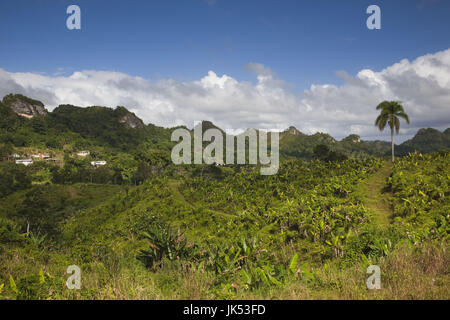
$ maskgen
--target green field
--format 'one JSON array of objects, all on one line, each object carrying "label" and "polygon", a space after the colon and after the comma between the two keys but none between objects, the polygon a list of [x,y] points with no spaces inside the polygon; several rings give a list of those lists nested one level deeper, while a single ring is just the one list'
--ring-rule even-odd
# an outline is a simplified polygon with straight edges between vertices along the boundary
[{"label": "green field", "polygon": [[[291,160],[283,162],[277,175],[263,176],[252,166],[210,168],[201,178],[188,169],[181,175],[161,175],[148,179],[138,186],[124,186],[103,184],[35,185],[28,189],[16,191],[0,200],[0,275],[1,297],[6,299],[450,299],[448,242],[449,238],[449,189],[450,156],[447,151],[425,155],[415,153],[400,159],[394,165],[382,159],[353,159],[337,162]],[[366,286],[366,269],[371,263],[381,267],[381,290],[368,290]],[[80,290],[68,290],[65,283],[68,277],[66,270],[69,265],[78,265],[82,271],[82,285]],[[26,234],[27,221],[32,225],[31,232]]]}]

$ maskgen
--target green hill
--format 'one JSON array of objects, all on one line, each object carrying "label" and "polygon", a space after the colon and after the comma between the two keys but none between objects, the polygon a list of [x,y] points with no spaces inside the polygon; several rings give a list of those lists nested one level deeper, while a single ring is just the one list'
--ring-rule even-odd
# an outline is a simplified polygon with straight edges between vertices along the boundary
[{"label": "green hill", "polygon": [[[167,129],[151,124],[144,125],[143,121],[124,107],[113,108],[94,106],[85,108],[69,105],[60,105],[51,112],[47,112],[41,102],[21,95],[10,95],[4,97],[3,101],[0,105],[0,112],[2,116],[0,120],[0,143],[20,147],[32,146],[45,147],[52,149],[69,149],[76,150],[100,147],[118,152],[134,153],[146,149],[152,149],[164,152],[169,160],[169,151],[174,144],[170,142],[170,134],[175,128]],[[320,144],[326,145],[330,150],[352,157],[385,156],[390,153],[390,143],[382,141],[362,141],[359,136],[353,134],[339,141],[325,133],[316,133],[312,135],[307,135],[301,132],[293,126],[280,134],[280,152],[282,159],[314,159],[314,147]],[[419,130],[415,137],[397,146],[397,154],[404,155],[415,150],[426,153],[450,148],[449,128],[443,134],[437,130],[429,128]],[[203,121],[203,132],[209,128],[219,128],[209,121]]]},{"label": "green hill", "polygon": [[41,102],[19,95],[6,95],[0,105],[0,111],[3,115],[0,124],[2,131],[0,137],[0,141],[4,143],[10,143],[17,147],[35,145],[53,148],[62,148],[66,145],[71,145],[74,149],[86,148],[92,145],[98,145],[124,151],[132,151],[139,150],[144,143],[160,147],[166,143],[169,137],[170,131],[150,124],[146,126],[135,114],[130,112],[124,107],[111,108],[94,106],[94,107],[83,108],[70,105],[60,105],[51,112],[43,111],[38,112],[30,111],[31,117],[17,116],[20,112],[13,106],[20,105],[26,105],[32,110],[36,107],[44,107]]},{"label": "green hill", "polygon": [[425,129],[420,129],[415,136],[411,139],[406,141],[399,146],[397,150],[398,150],[399,154],[405,154],[416,151],[427,153],[436,151],[441,150],[446,150],[450,148],[450,128],[446,129],[443,133],[437,130],[432,128],[427,128]]}]

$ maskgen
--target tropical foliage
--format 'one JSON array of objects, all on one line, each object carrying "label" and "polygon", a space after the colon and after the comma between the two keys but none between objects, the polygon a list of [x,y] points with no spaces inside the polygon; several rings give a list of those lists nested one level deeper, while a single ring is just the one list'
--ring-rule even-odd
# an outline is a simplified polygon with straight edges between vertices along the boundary
[{"label": "tropical foliage", "polygon": [[[387,227],[377,226],[369,215],[358,190],[368,175],[372,175],[383,165],[383,161],[375,159],[357,160],[352,159],[334,163],[317,160],[309,162],[295,161],[284,162],[277,176],[262,176],[252,167],[218,168],[223,171],[219,178],[215,175],[204,175],[202,179],[189,171],[182,177],[161,176],[149,179],[141,185],[127,190],[120,186],[112,193],[99,185],[80,185],[72,190],[63,185],[47,193],[38,185],[30,191],[20,191],[6,197],[1,207],[6,209],[0,222],[1,252],[0,283],[4,283],[2,296],[12,299],[38,298],[42,299],[120,297],[111,290],[123,286],[134,289],[119,294],[137,298],[173,297],[183,298],[196,297],[225,299],[243,297],[268,297],[283,293],[295,283],[309,292],[332,292],[347,284],[328,281],[330,271],[353,277],[352,268],[358,264],[363,278],[367,264],[387,264],[401,253],[433,244],[446,247],[448,242],[448,172],[449,154],[445,152],[430,155],[412,154],[397,162],[393,174],[385,183],[392,190],[393,222]],[[82,289],[76,292],[65,289],[65,268],[72,264],[80,265],[86,276]],[[445,287],[448,281],[439,264],[433,275]],[[189,291],[188,279],[202,283],[196,295]],[[364,277],[353,289],[364,297]],[[26,219],[33,219],[31,234],[26,235]],[[441,286],[428,292],[445,297]],[[395,278],[390,279],[390,270],[385,270],[387,279],[395,286]],[[70,193],[77,195],[64,205],[60,201],[71,198]],[[88,197],[95,190],[104,194]],[[137,292],[139,286],[151,291]],[[187,290],[179,296],[180,286]],[[19,210],[14,209],[17,203],[22,203]],[[61,198],[54,197],[61,191]]]},{"label": "tropical foliage", "polygon": [[[263,177],[255,165],[173,165],[170,160],[170,130],[140,123],[124,108],[111,109],[102,107],[82,108],[62,106],[44,116],[27,119],[18,116],[8,107],[14,96],[9,96],[0,107],[0,299],[240,299],[339,298],[354,299],[385,298],[410,299],[449,298],[449,189],[450,156],[448,151],[425,154],[415,152],[397,160],[392,170],[384,157],[372,157],[368,150],[377,144],[363,144],[355,134],[338,142],[326,134],[304,135],[291,128],[281,135],[282,161],[277,175]],[[380,225],[368,206],[367,193],[367,182],[372,177],[379,177],[388,205],[387,225]],[[366,267],[371,264],[380,265],[382,272],[383,289],[375,292],[366,289]],[[56,162],[35,161],[29,166],[15,164],[11,154],[32,154],[37,152],[48,153]],[[81,290],[68,290],[66,267],[76,264],[82,271]],[[105,160],[106,166],[94,167],[90,161]],[[86,158],[75,155],[79,150],[91,150]],[[124,117],[137,127],[131,128],[120,122]],[[374,153],[385,154],[385,144]]]}]

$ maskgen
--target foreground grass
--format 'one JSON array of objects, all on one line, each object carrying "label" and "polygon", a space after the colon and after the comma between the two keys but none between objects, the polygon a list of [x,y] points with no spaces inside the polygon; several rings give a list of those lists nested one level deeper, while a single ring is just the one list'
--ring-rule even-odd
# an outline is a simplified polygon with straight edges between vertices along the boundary
[{"label": "foreground grass", "polygon": [[[81,290],[70,290],[66,288],[65,260],[58,256],[44,254],[39,257],[30,258],[23,249],[13,250],[0,256],[2,274],[10,274],[17,280],[20,274],[39,274],[40,270],[45,270],[45,281],[49,288],[41,291],[37,290],[37,295],[32,297],[22,296],[18,298],[51,299],[186,299],[446,299],[450,298],[450,274],[448,268],[450,261],[450,255],[447,249],[439,243],[427,243],[420,247],[402,246],[386,257],[377,262],[382,272],[380,290],[368,290],[366,284],[368,263],[359,262],[346,266],[339,261],[333,261],[327,264],[309,268],[308,276],[301,270],[279,286],[263,287],[252,291],[234,284],[229,288],[218,288],[215,283],[215,274],[201,269],[196,269],[189,265],[167,260],[155,273],[138,265],[118,267],[115,271],[96,260],[83,268]],[[8,299],[15,298],[15,294],[10,290],[5,290],[0,297]]]},{"label": "foreground grass", "polygon": [[411,248],[401,247],[378,263],[382,273],[380,290],[367,290],[365,282],[368,276],[364,273],[368,265],[360,262],[346,269],[339,269],[337,264],[328,268],[320,269],[317,274],[317,285],[298,285],[294,283],[283,288],[279,293],[280,299],[410,299],[448,299],[450,295],[450,276],[448,268],[449,258],[448,250],[438,245],[427,245],[421,248]]}]

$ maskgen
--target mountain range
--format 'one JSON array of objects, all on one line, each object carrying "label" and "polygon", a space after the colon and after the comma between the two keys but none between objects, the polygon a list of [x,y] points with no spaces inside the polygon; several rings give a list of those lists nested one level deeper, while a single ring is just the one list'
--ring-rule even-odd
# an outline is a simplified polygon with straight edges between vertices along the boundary
[{"label": "mountain range", "polygon": [[[114,108],[97,106],[87,107],[79,107],[71,105],[60,105],[51,112],[47,111],[43,103],[19,94],[10,94],[5,96],[0,104],[0,143],[11,145],[15,147],[34,146],[44,146],[50,148],[63,148],[68,144],[77,149],[98,145],[122,151],[138,150],[144,148],[169,151],[173,144],[170,140],[171,132],[176,128],[164,128],[151,124],[145,124],[138,116],[121,106]],[[315,146],[321,144],[328,146],[331,150],[350,156],[360,157],[371,156],[387,156],[390,152],[390,142],[384,141],[370,141],[362,140],[358,135],[352,134],[339,141],[326,133],[305,134],[292,126],[280,133],[280,154],[282,159],[298,158],[305,159],[313,158],[313,151]],[[419,130],[413,138],[404,142],[396,147],[396,154],[403,155],[416,150],[423,153],[450,149],[450,127],[443,132],[432,128],[424,128]],[[209,121],[203,121],[203,128],[217,127]]]}]

